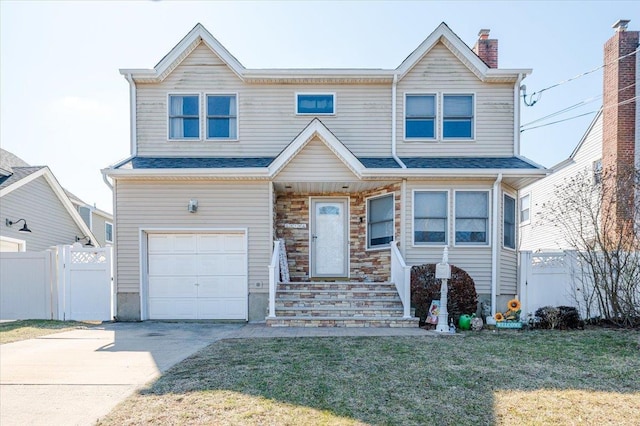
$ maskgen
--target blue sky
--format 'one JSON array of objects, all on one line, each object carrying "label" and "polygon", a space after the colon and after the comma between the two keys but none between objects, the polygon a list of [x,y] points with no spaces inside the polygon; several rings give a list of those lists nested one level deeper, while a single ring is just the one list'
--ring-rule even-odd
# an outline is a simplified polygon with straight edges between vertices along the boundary
[{"label": "blue sky", "polygon": [[[491,28],[491,37],[499,39],[499,64],[501,68],[532,68],[535,72],[524,81],[529,94],[602,65],[602,45],[613,33],[611,26],[617,19],[631,19],[630,30],[640,30],[640,2],[560,1],[405,2],[401,1],[309,2],[184,2],[172,1],[102,2],[37,2],[1,0],[0,5],[0,145],[33,165],[48,165],[63,186],[97,207],[111,211],[111,193],[102,180],[99,170],[129,155],[129,115],[128,84],[119,73],[118,68],[151,68],[199,21],[247,68],[395,68],[443,21],[469,45],[474,43],[480,28]],[[594,116],[590,115],[522,133],[522,154],[545,166],[552,166],[569,156]],[[602,70],[546,91],[534,107],[523,107],[522,125],[601,94]],[[596,100],[541,124],[598,110],[602,99]]]}]

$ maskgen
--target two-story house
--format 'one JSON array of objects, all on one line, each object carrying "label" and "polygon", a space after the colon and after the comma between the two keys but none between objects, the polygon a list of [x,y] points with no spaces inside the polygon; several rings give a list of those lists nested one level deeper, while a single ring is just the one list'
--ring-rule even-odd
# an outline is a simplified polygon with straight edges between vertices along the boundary
[{"label": "two-story house", "polygon": [[[408,320],[407,265],[439,263],[447,246],[450,262],[470,273],[480,295],[496,304],[515,295],[517,278],[516,205],[518,190],[544,176],[546,170],[519,155],[519,88],[529,69],[498,69],[498,43],[484,29],[473,51],[444,22],[395,69],[247,69],[199,23],[152,69],[120,69],[130,85],[131,113],[131,157],[102,171],[114,190],[117,317],[122,320],[215,318],[263,321],[274,324],[397,326]],[[277,239],[283,239],[291,282],[310,284],[294,298],[286,285],[273,286],[273,270],[279,268]],[[386,306],[389,284],[402,305],[398,311]],[[367,295],[360,310],[344,300],[355,292]],[[331,300],[310,304],[304,301],[319,295]]]}]

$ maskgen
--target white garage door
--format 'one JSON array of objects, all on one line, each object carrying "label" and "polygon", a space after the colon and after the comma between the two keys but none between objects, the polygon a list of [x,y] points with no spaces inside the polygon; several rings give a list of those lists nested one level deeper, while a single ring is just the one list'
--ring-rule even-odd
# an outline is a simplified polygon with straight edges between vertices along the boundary
[{"label": "white garage door", "polygon": [[248,302],[247,259],[245,233],[213,233],[209,234],[148,234],[148,306],[150,319],[247,319]]}]

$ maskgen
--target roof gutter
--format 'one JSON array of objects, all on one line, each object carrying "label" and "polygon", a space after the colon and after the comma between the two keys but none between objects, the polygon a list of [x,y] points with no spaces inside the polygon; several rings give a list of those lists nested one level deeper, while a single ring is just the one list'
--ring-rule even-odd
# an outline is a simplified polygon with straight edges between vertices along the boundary
[{"label": "roof gutter", "polygon": [[400,168],[406,169],[407,167],[397,155],[396,151],[397,151],[397,111],[397,89],[398,75],[397,73],[393,75],[392,90],[392,99],[391,136],[391,152],[392,156],[397,163],[402,167]]},{"label": "roof gutter", "polygon": [[498,238],[498,233],[499,217],[498,213],[499,209],[499,191],[502,179],[502,173],[499,173],[493,186],[492,231],[492,258],[491,281],[491,315],[494,316],[496,312],[497,296],[498,285],[497,281],[498,277],[497,271],[498,261],[498,249],[499,245]]},{"label": "roof gutter", "polygon": [[137,156],[137,139],[136,106],[137,102],[136,97],[136,85],[131,73],[127,73],[125,77],[129,83],[130,87],[130,151],[132,156]]},{"label": "roof gutter", "polygon": [[514,155],[519,156],[520,154],[520,120],[521,122],[520,113],[521,113],[520,106],[520,91],[521,83],[525,75],[519,73],[514,88],[514,148]]}]

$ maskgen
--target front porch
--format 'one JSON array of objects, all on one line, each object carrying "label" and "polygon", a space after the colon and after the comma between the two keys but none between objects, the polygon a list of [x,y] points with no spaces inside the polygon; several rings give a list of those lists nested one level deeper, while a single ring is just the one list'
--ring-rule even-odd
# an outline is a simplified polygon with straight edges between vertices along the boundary
[{"label": "front porch", "polygon": [[[405,264],[393,240],[400,232],[400,201],[401,183],[379,182],[343,182],[331,192],[320,192],[319,184],[305,186],[319,191],[302,193],[299,185],[287,183],[274,183],[274,234],[276,238],[269,273],[270,279],[269,314],[266,320],[268,326],[327,327],[418,327],[418,318],[411,317],[409,305],[409,268]],[[371,224],[367,209],[368,201],[385,199],[385,211],[378,227]]]}]

